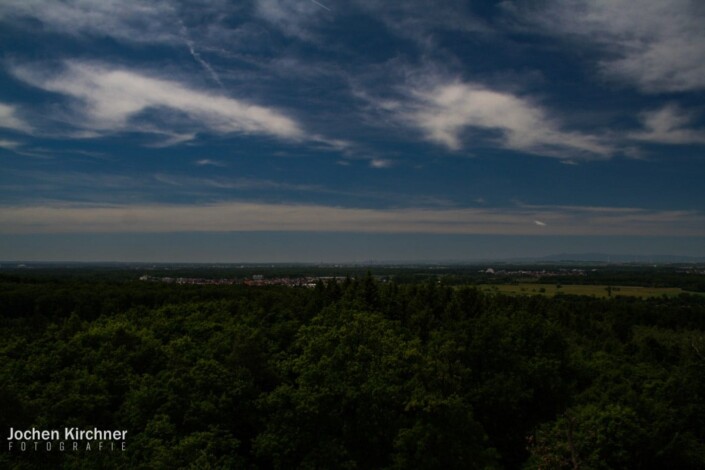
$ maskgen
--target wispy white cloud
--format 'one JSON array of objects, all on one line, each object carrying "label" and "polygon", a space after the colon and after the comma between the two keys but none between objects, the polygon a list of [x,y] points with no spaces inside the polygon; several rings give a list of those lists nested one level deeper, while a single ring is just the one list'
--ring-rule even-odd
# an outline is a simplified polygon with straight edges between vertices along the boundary
[{"label": "wispy white cloud", "polygon": [[259,47],[267,41],[268,33],[257,23],[241,21],[249,18],[251,2],[234,2],[227,0],[201,0],[195,3],[167,0],[85,0],[2,0],[0,4],[0,27],[4,24],[21,25],[31,29],[41,25],[40,31],[57,33],[82,38],[88,37],[101,38],[109,37],[118,42],[136,44],[156,44],[177,47],[186,46],[193,58],[216,83],[221,83],[222,71],[217,71],[204,56],[214,54],[223,57],[237,57],[241,60],[248,60],[248,54],[243,52],[255,42]]},{"label": "wispy white cloud", "polygon": [[22,132],[30,132],[32,128],[28,123],[18,116],[17,109],[16,107],[11,105],[0,103],[0,128],[9,129]]},{"label": "wispy white cloud", "polygon": [[[210,78],[222,88],[223,84],[219,74],[204,56],[204,52],[229,55],[227,48],[237,49],[245,42],[252,40],[253,32],[249,25],[233,24],[232,19],[241,17],[242,10],[248,7],[245,2],[232,2],[225,0],[202,0],[196,5],[168,0],[154,0],[147,2],[140,0],[5,0],[0,3],[0,23],[19,23],[28,19],[42,24],[42,30],[76,36],[109,37],[122,43],[157,44],[179,47],[185,45],[192,57],[206,72]],[[182,18],[197,18],[196,22],[187,25]],[[198,37],[198,44],[193,37]]]},{"label": "wispy white cloud", "polygon": [[177,43],[179,39],[172,3],[165,0],[157,0],[146,2],[131,0],[67,0],[63,1],[41,0],[3,0],[0,4],[0,21],[15,22],[28,18],[41,22],[42,26],[46,29],[72,35],[91,34],[113,37],[117,39],[133,42],[166,42]]},{"label": "wispy white cloud", "polygon": [[482,85],[455,80],[433,79],[422,87],[414,86],[408,92],[410,102],[391,108],[393,113],[400,119],[421,129],[428,139],[452,150],[461,150],[469,139],[464,138],[469,130],[495,132],[494,143],[506,148],[541,155],[562,158],[608,158],[614,149],[595,136],[561,129],[560,122],[539,105],[526,98],[506,92],[493,90]]},{"label": "wispy white cloud", "polygon": [[368,209],[307,205],[228,202],[208,205],[110,205],[106,206],[70,205],[5,206],[0,209],[0,233],[170,232],[269,231],[304,231],[327,232],[471,234],[542,235],[626,235],[649,236],[705,236],[705,215],[694,211],[656,211],[634,208],[566,207],[537,206],[502,209],[469,208],[463,209]]},{"label": "wispy white cloud", "polygon": [[324,9],[316,3],[311,1],[291,0],[257,0],[255,6],[255,12],[258,16],[277,28],[287,35],[310,41],[316,37],[314,27],[323,14],[330,14],[330,9]]},{"label": "wispy white cloud", "polygon": [[199,24],[199,36],[217,42],[216,38],[222,40],[237,28],[232,30],[222,21],[239,11],[246,6],[225,0],[200,0],[197,5],[192,6],[187,3],[168,0],[152,0],[148,2],[139,0],[4,0],[0,4],[0,22],[15,23],[30,19],[41,24],[43,30],[75,36],[87,36],[110,37],[121,42],[181,45],[184,40],[181,17],[197,10],[199,18],[211,20]]},{"label": "wispy white cloud", "polygon": [[437,54],[441,52],[438,46],[439,42],[435,36],[437,33],[451,31],[455,32],[488,34],[492,32],[492,28],[483,20],[471,13],[468,2],[461,0],[445,0],[442,5],[435,5],[423,0],[388,1],[384,0],[355,0],[355,4],[372,17],[383,22],[390,32],[400,37],[412,40],[425,51]]},{"label": "wispy white cloud", "polygon": [[320,186],[290,183],[265,179],[249,178],[205,178],[177,175],[165,173],[156,173],[153,178],[158,182],[169,185],[190,188],[206,188],[236,190],[256,190],[269,191],[274,190],[306,192],[326,192],[326,190]]},{"label": "wispy white cloud", "polygon": [[2,148],[8,150],[14,150],[23,145],[19,142],[11,140],[4,139],[0,139],[0,148]]},{"label": "wispy white cloud", "polygon": [[381,169],[385,168],[389,168],[393,166],[393,162],[389,160],[376,158],[371,160],[370,159],[369,166],[372,168]]},{"label": "wispy white cloud", "polygon": [[[126,130],[166,134],[177,142],[181,142],[194,136],[194,130],[222,133],[264,134],[291,140],[304,139],[305,134],[297,122],[280,111],[273,108],[251,104],[240,100],[195,89],[178,82],[135,71],[73,61],[66,63],[64,68],[56,74],[35,66],[17,66],[13,70],[17,78],[45,90],[62,94],[74,100],[73,124],[88,131],[112,132]],[[159,126],[155,126],[154,119],[146,125],[138,121],[147,111],[159,116]]]},{"label": "wispy white cloud", "polygon": [[176,131],[164,130],[161,126],[144,123],[139,128],[139,132],[141,132],[154,135],[157,139],[153,142],[145,144],[146,147],[159,148],[169,147],[194,140],[197,136],[197,132],[189,131]]},{"label": "wispy white cloud", "polygon": [[598,65],[606,75],[634,84],[644,92],[674,92],[705,89],[705,9],[702,2],[687,0],[617,0],[605,1],[583,0],[550,0],[539,10],[527,10],[527,3],[511,2],[503,3],[521,20],[528,18],[544,32],[563,35],[603,46],[605,54]]},{"label": "wispy white cloud", "polygon": [[344,154],[359,152],[359,145],[353,142],[347,140],[331,138],[316,134],[309,136],[310,140],[317,145],[317,147],[323,150],[330,150],[340,152]]},{"label": "wispy white cloud", "polygon": [[223,167],[228,166],[224,163],[220,161],[209,159],[200,159],[194,162],[194,164],[198,166],[206,166]]},{"label": "wispy white cloud", "polygon": [[693,128],[692,124],[694,120],[694,115],[674,104],[669,104],[659,109],[643,113],[641,117],[644,125],[644,130],[630,134],[631,139],[652,142],[670,144],[705,144],[705,128]]}]

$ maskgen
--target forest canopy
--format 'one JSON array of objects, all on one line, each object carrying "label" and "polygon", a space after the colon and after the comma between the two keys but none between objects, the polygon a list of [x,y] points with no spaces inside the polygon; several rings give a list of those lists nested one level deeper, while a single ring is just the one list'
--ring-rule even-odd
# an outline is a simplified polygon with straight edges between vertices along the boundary
[{"label": "forest canopy", "polygon": [[640,299],[619,297],[597,298],[563,295],[551,298],[492,294],[469,287],[445,285],[434,280],[404,283],[382,282],[370,275],[318,283],[315,288],[168,285],[110,278],[1,276],[0,281],[0,420],[3,430],[20,429],[106,428],[128,430],[126,451],[6,451],[0,454],[0,466],[11,468],[295,468],[567,468],[704,468],[705,452],[705,295]]}]

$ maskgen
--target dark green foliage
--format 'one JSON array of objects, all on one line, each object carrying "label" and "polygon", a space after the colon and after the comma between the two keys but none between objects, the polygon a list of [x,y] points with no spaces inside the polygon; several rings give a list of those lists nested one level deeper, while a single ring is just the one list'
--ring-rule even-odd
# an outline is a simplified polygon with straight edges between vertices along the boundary
[{"label": "dark green foliage", "polygon": [[121,280],[117,277],[0,278],[0,429],[61,429],[66,426],[128,430],[126,452],[0,452],[1,468],[437,468],[582,468],[705,468],[705,299],[697,296],[644,300],[615,297],[603,300],[570,296],[523,298],[485,295],[474,289],[450,287],[434,277],[404,284],[383,282],[364,272],[357,279],[319,284],[312,289],[164,285]]}]

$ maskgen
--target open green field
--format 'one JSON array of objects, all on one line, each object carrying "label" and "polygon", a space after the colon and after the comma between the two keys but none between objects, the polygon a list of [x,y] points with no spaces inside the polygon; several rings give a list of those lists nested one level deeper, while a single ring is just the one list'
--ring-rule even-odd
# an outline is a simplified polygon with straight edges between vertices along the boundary
[{"label": "open green field", "polygon": [[[565,285],[530,283],[519,283],[517,284],[493,284],[479,285],[478,288],[484,292],[493,293],[499,293],[507,295],[543,295],[551,297],[562,294],[569,295],[579,295],[592,296],[600,298],[605,298],[610,297],[609,286],[605,285]],[[611,297],[621,296],[647,298],[664,296],[677,296],[684,293],[691,293],[680,288],[674,287],[650,287],[628,286],[611,286]]]}]

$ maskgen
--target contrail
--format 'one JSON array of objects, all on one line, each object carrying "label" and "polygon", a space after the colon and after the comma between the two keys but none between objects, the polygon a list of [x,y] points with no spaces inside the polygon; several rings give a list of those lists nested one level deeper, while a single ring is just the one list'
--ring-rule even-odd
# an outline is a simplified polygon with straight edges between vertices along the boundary
[{"label": "contrail", "polygon": [[538,220],[534,220],[534,224],[535,224],[539,226],[546,226],[547,224],[543,222]]},{"label": "contrail", "polygon": [[214,81],[222,88],[224,88],[224,86],[218,75],[208,62],[202,58],[198,52],[196,51],[194,42],[189,38],[188,31],[183,22],[179,19],[181,30],[182,37],[190,52],[192,56],[209,74]]},{"label": "contrail", "polygon": [[311,2],[329,11],[331,10],[330,8],[320,3],[315,0],[311,0]]},{"label": "contrail", "polygon": [[185,41],[193,58],[202,65],[211,76],[215,82],[217,82],[220,87],[223,88],[223,84],[217,74],[207,61],[205,61],[195,49],[194,44],[191,40],[187,39]]}]

